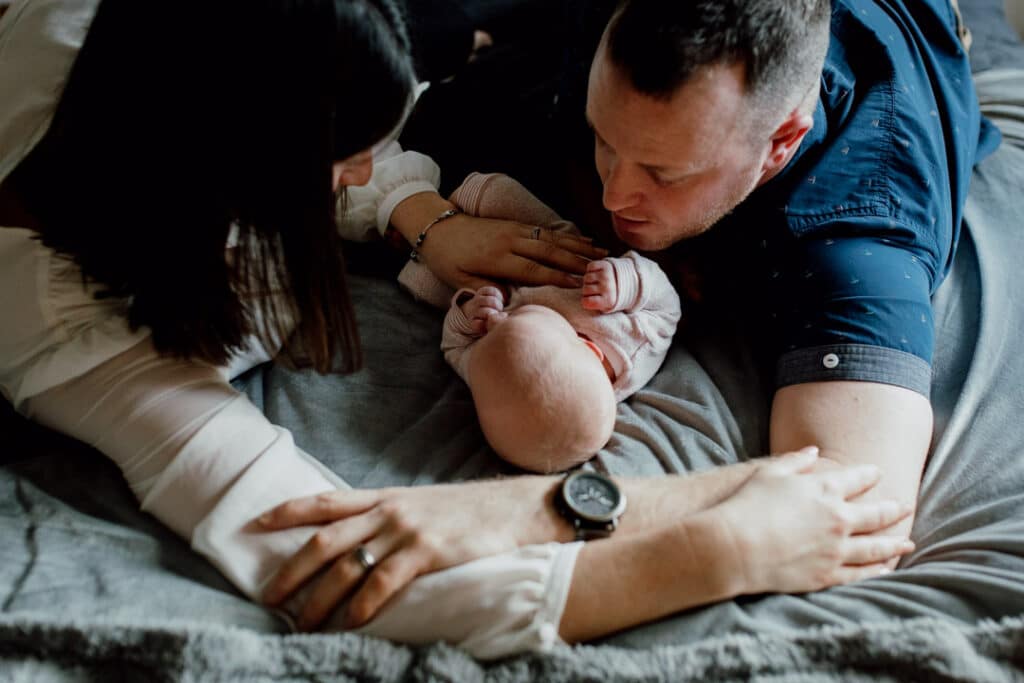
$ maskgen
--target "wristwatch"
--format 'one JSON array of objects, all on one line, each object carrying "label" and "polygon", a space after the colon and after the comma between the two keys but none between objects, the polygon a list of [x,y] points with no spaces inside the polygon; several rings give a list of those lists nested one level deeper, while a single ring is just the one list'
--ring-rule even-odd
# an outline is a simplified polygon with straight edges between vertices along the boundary
[{"label": "wristwatch", "polygon": [[566,476],[556,490],[554,500],[557,511],[574,526],[576,539],[585,541],[609,537],[616,528],[620,517],[625,511],[627,502],[624,494],[609,477],[590,471],[576,471]]}]

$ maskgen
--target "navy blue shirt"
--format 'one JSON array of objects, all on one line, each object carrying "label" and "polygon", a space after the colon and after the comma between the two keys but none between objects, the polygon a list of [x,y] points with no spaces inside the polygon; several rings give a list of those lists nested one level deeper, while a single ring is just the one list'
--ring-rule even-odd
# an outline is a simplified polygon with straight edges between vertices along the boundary
[{"label": "navy blue shirt", "polygon": [[934,327],[930,297],[949,271],[957,243],[972,166],[999,144],[998,131],[980,116],[966,56],[956,32],[956,19],[948,0],[834,0],[831,36],[813,128],[784,172],[757,190],[712,232],[725,236],[726,249],[735,251],[738,239],[746,242],[741,277],[718,262],[715,269],[741,286],[768,331],[776,366],[776,386],[826,380],[862,380],[901,386],[929,396]]}]

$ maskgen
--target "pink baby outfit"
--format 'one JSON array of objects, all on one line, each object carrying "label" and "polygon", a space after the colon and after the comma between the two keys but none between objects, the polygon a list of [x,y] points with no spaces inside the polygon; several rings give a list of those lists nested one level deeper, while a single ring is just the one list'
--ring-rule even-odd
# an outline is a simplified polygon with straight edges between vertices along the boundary
[{"label": "pink baby outfit", "polygon": [[[543,305],[561,314],[577,332],[583,334],[600,348],[616,374],[613,387],[617,401],[624,400],[648,383],[660,367],[670,347],[681,313],[679,297],[664,272],[652,261],[632,251],[619,258],[608,258],[614,269],[618,287],[617,298],[612,311],[604,314],[582,308],[580,288],[569,289],[553,286],[513,287],[506,311],[528,304]],[[473,173],[453,194],[451,200],[469,215],[510,220],[570,234],[580,234],[575,225],[562,219],[518,182],[506,175]],[[459,306],[474,294],[471,290],[461,290],[453,295],[422,266],[413,262],[404,272],[403,284],[422,283],[414,295],[435,301],[442,292],[451,303],[444,325],[442,348],[447,360],[464,380],[472,344],[481,337],[472,333],[470,322]],[[429,294],[423,293],[425,287],[433,287]]]}]

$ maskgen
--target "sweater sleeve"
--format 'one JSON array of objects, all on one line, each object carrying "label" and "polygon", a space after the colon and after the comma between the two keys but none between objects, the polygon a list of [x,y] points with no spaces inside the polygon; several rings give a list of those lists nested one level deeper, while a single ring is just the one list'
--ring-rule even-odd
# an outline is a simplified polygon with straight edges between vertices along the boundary
[{"label": "sweater sleeve", "polygon": [[462,310],[461,306],[475,295],[474,290],[464,288],[457,291],[451,300],[451,305],[444,321],[442,335],[441,349],[447,361],[463,380],[467,381],[468,372],[469,354],[472,344],[479,339],[480,335],[474,334],[472,330],[471,321]]},{"label": "sweater sleeve", "polygon": [[628,366],[630,371],[616,378],[614,385],[617,397],[621,400],[647,384],[661,366],[670,348],[681,314],[681,306],[679,297],[666,274],[656,263],[630,250],[622,257],[608,259],[613,265],[618,286],[617,300],[612,312],[621,312],[629,317],[631,334],[639,337]]},{"label": "sweater sleeve", "polygon": [[[147,340],[75,379],[27,399],[25,412],[37,421],[96,447],[118,465],[144,509],[185,539],[251,599],[258,600],[264,586],[286,559],[299,550],[319,527],[310,526],[267,532],[252,523],[259,514],[286,500],[349,487],[332,472],[297,447],[288,431],[272,424],[248,399],[231,388],[221,370],[199,363],[158,356]],[[410,643],[446,641],[482,659],[550,649],[561,643],[558,632],[578,548],[555,544],[527,547],[420,577],[407,586],[362,632]],[[300,606],[295,598],[287,603],[283,617],[290,622]],[[328,622],[327,629],[340,629],[340,609]]]},{"label": "sweater sleeve", "polygon": [[416,194],[424,192],[436,192],[440,184],[440,170],[437,164],[427,156],[413,151],[403,151],[398,142],[392,141],[375,158],[371,180],[366,186],[353,186],[346,188],[343,200],[339,198],[337,221],[339,232],[344,239],[361,242],[368,241],[380,236],[387,230],[392,213],[399,203]]}]

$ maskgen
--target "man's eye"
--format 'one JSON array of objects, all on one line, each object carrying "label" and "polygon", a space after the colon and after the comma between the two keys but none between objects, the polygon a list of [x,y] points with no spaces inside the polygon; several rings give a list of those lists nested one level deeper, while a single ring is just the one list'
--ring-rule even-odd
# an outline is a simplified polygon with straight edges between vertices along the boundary
[{"label": "man's eye", "polygon": [[657,185],[663,187],[672,186],[681,184],[687,180],[689,176],[669,177],[655,173],[652,174],[652,178]]}]

